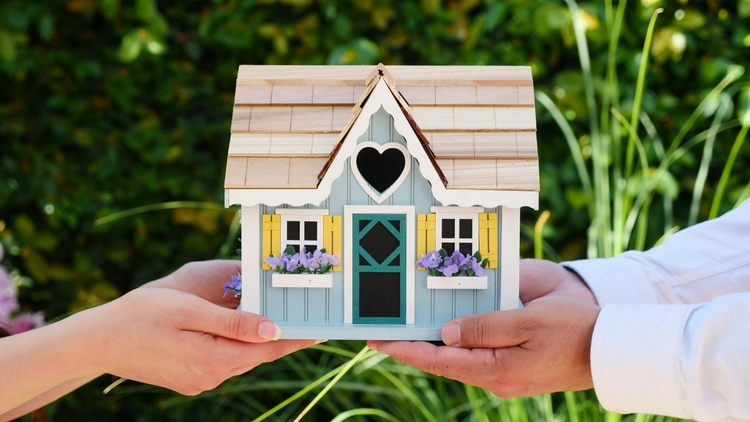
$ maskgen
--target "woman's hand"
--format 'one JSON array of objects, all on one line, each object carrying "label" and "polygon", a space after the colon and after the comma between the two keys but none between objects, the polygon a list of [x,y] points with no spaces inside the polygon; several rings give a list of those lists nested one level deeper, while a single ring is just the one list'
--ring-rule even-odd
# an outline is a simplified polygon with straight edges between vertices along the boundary
[{"label": "woman's hand", "polygon": [[194,395],[214,388],[228,378],[246,372],[262,363],[272,361],[316,342],[308,340],[292,340],[276,341],[281,333],[281,329],[268,319],[248,312],[227,309],[194,295],[171,289],[151,287],[135,290],[105,306],[91,310],[90,319],[95,320],[92,329],[100,333],[102,352],[93,357],[98,371],[171,389],[185,395]]},{"label": "woman's hand", "polygon": [[160,279],[145,284],[141,287],[148,288],[156,287],[178,290],[195,295],[217,305],[228,308],[235,309],[239,306],[241,300],[231,293],[224,296],[223,285],[230,280],[233,275],[238,275],[241,270],[241,262],[237,260],[209,260],[211,261],[193,262],[187,263],[174,272]]}]

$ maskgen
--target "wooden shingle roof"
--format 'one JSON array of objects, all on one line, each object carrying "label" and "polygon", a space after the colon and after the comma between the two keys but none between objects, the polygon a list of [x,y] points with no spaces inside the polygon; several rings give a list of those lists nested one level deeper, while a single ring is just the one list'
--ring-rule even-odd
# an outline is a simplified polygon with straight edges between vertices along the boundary
[{"label": "wooden shingle roof", "polygon": [[[427,141],[448,189],[469,189],[539,191],[539,180],[533,88],[530,67],[509,66],[387,66],[389,82],[405,101],[404,108]],[[241,66],[238,75],[225,184],[225,188],[315,188],[330,156],[344,136],[343,132],[354,119],[358,101],[363,100],[374,66]]]}]

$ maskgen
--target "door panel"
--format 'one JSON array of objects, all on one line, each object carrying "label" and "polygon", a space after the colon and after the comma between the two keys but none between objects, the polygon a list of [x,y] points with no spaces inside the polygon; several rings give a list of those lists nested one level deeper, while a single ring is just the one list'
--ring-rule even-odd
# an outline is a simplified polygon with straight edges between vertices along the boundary
[{"label": "door panel", "polygon": [[406,323],[406,215],[402,214],[354,214],[352,219],[354,263],[353,270],[353,322],[361,324]]}]

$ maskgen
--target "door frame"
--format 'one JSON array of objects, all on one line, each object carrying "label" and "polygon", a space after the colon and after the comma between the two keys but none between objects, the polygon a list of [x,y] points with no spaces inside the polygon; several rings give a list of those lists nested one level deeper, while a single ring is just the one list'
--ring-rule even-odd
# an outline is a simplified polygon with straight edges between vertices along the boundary
[{"label": "door frame", "polygon": [[406,307],[405,324],[415,324],[415,266],[410,264],[410,258],[416,257],[415,242],[415,206],[395,206],[379,205],[375,206],[353,205],[345,205],[344,210],[344,285],[344,323],[353,324],[353,250],[353,214],[402,214],[406,216],[406,258],[405,267],[406,289]]}]

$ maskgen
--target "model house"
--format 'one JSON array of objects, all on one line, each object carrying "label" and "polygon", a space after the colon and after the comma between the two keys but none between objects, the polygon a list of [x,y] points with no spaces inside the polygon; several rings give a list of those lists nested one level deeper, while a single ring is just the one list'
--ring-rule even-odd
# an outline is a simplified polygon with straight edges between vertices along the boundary
[{"label": "model house", "polygon": [[[533,86],[530,67],[500,66],[241,66],[238,75],[225,180],[225,204],[242,206],[242,309],[269,317],[283,328],[283,338],[338,339],[406,339],[439,340],[441,325],[457,316],[518,308],[520,207],[538,207],[539,178]],[[479,251],[485,269],[461,274],[419,268],[415,263],[430,252],[442,249],[445,260],[456,251],[469,257]],[[304,249],[309,257],[324,250],[328,271],[321,273],[319,262],[309,273],[283,273],[269,257],[288,259]]]}]

